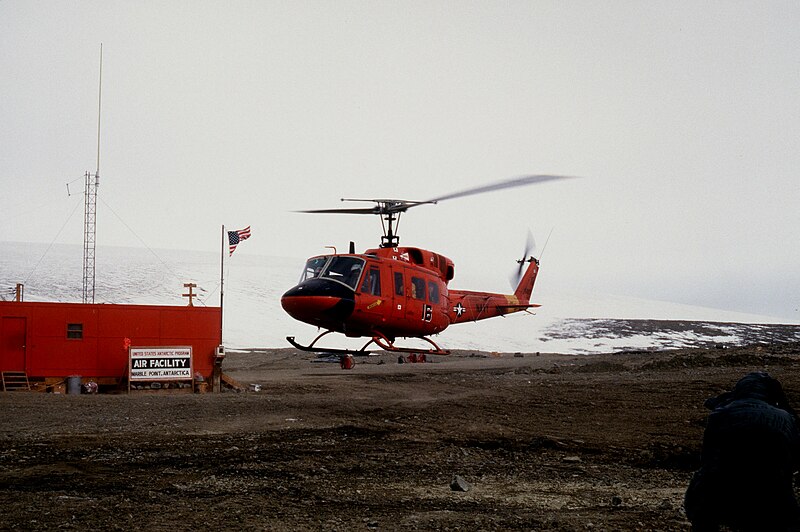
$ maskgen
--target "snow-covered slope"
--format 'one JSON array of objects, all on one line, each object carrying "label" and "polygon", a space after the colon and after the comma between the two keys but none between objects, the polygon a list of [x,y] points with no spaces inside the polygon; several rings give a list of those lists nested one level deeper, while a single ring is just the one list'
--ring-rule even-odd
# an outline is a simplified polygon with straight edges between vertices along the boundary
[{"label": "snow-covered slope", "polygon": [[[781,320],[713,309],[609,295],[561,292],[537,285],[533,299],[542,305],[535,315],[524,313],[451,327],[434,339],[445,348],[503,351],[586,353],[716,344],[735,344],[757,340],[800,340],[800,328],[779,326]],[[220,259],[218,254],[203,252],[100,247],[97,251],[96,303],[186,305],[183,283],[193,282],[198,285],[202,305],[219,306]],[[225,261],[224,342],[230,347],[285,347],[287,335],[296,336],[300,342],[308,342],[319,333],[316,328],[295,321],[285,314],[280,305],[280,295],[296,283],[304,259],[253,256],[239,252]],[[80,246],[0,242],[0,296],[9,299],[16,282],[24,282],[26,301],[80,302],[82,289],[82,250]],[[331,337],[327,345],[359,347],[366,341]],[[455,285],[459,288],[482,288]]]}]

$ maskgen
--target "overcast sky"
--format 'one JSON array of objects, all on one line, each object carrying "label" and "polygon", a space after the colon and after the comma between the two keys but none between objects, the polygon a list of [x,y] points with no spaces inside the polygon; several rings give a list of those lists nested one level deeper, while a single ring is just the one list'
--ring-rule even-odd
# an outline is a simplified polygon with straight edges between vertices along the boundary
[{"label": "overcast sky", "polygon": [[299,258],[299,262],[333,244],[343,251],[352,239],[360,250],[379,244],[380,222],[368,217],[296,214],[290,211],[341,206],[340,197],[393,197],[419,200],[526,174],[556,174],[582,177],[414,208],[400,223],[401,243],[432,249],[456,261],[454,288],[508,290],[508,276],[531,228],[540,251],[552,229],[538,286],[543,290],[592,290],[800,319],[800,2],[655,2],[219,1],[153,2],[0,0],[0,240],[82,244],[84,172],[96,168],[99,55],[103,43],[102,125],[97,240],[99,248],[110,245],[215,251],[220,248],[220,229],[252,226],[253,235],[236,253]]}]

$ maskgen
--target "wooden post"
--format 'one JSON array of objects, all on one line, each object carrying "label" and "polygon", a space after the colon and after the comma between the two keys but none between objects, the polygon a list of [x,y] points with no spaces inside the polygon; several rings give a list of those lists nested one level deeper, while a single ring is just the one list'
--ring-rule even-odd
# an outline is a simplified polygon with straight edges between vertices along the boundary
[{"label": "wooden post", "polygon": [[184,287],[188,289],[188,293],[184,293],[182,297],[188,297],[189,301],[188,306],[193,307],[193,298],[197,296],[198,295],[193,293],[193,289],[197,287],[198,286],[194,283],[184,283]]}]

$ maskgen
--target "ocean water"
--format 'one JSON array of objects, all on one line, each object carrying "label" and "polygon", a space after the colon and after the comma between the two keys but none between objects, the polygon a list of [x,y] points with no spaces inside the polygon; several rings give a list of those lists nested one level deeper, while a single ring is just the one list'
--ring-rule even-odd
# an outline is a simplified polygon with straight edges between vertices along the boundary
[{"label": "ocean water", "polygon": [[[532,313],[522,313],[452,326],[433,338],[442,348],[510,352],[594,353],[636,349],[657,349],[718,344],[734,345],[763,338],[767,341],[800,340],[800,327],[778,327],[782,320],[714,309],[603,294],[574,293],[537,285],[532,299],[543,306]],[[186,305],[184,282],[197,284],[195,305],[220,306],[220,255],[212,252],[110,247],[99,246],[96,253],[96,280],[95,303]],[[289,347],[286,336],[294,336],[302,343],[308,343],[320,332],[315,327],[295,321],[280,306],[280,296],[296,283],[306,259],[249,255],[238,250],[232,257],[225,257],[223,341],[228,348],[271,347]],[[82,247],[77,245],[0,242],[0,297],[11,300],[16,282],[25,284],[25,301],[80,302],[82,293]],[[369,339],[347,339],[340,335],[331,335],[325,339],[327,346],[359,348]],[[455,288],[482,290],[481,286],[461,286],[456,278],[450,285]],[[404,345],[424,347],[424,343],[409,339]]]}]

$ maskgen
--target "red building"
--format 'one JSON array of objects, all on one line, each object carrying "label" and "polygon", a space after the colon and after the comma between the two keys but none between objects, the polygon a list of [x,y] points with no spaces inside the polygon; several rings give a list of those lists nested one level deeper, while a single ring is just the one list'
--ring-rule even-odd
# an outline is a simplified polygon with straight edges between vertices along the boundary
[{"label": "red building", "polygon": [[119,384],[127,379],[129,365],[129,347],[192,346],[192,370],[210,381],[214,367],[217,348],[220,344],[221,311],[219,307],[167,306],[25,302],[0,302],[0,372],[26,372],[30,380],[62,379],[72,375],[81,375],[84,381],[91,379],[101,384]]}]

